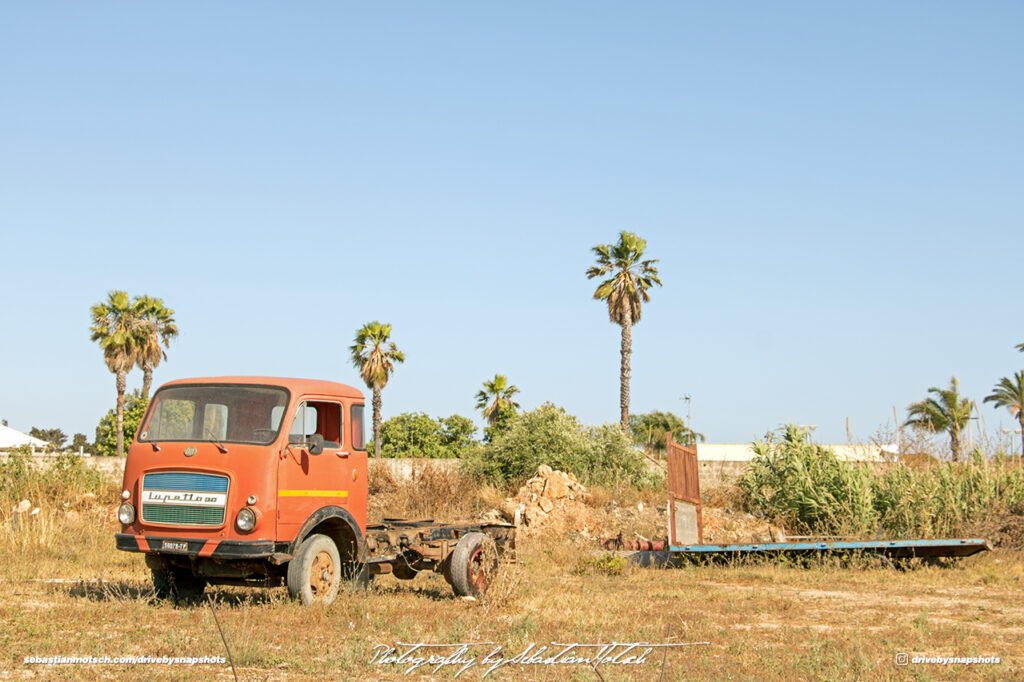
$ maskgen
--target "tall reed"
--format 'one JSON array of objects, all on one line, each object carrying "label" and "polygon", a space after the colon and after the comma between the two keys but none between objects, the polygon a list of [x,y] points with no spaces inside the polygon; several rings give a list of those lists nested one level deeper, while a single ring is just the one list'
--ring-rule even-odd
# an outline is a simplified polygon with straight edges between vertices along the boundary
[{"label": "tall reed", "polygon": [[960,528],[989,514],[1004,512],[1024,504],[1024,469],[1003,459],[988,461],[976,451],[970,463],[943,462],[919,469],[897,463],[879,471],[870,465],[841,461],[831,449],[810,442],[805,432],[790,424],[754,443],[755,456],[739,483],[748,510],[762,512],[787,526],[791,531],[817,534],[888,538],[915,536],[925,538],[953,535]]}]

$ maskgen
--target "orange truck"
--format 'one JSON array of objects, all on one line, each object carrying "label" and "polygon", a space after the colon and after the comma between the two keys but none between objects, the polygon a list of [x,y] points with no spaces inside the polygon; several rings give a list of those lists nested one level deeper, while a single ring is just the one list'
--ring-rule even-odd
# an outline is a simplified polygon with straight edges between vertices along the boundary
[{"label": "orange truck", "polygon": [[386,573],[409,580],[422,571],[440,572],[458,595],[478,597],[486,591],[502,555],[515,548],[515,527],[498,522],[436,523],[432,520],[385,519],[381,524],[367,526],[367,465],[363,393],[349,386],[327,381],[262,377],[219,377],[175,380],[162,386],[154,395],[128,451],[118,517],[123,529],[115,537],[118,550],[144,553],[158,598],[198,600],[207,585],[286,586],[290,595],[306,604],[332,602],[342,585],[363,589],[373,576]]}]

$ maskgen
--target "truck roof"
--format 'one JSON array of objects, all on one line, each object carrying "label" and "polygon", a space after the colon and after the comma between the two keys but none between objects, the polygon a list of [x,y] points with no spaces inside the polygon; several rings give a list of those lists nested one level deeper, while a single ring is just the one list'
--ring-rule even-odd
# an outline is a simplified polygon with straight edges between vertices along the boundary
[{"label": "truck roof", "polygon": [[162,386],[203,383],[232,384],[250,384],[278,386],[288,389],[292,394],[314,394],[358,398],[362,398],[363,394],[359,389],[343,384],[329,381],[309,379],[259,376],[223,376],[219,377],[206,377],[184,378],[167,382]]}]

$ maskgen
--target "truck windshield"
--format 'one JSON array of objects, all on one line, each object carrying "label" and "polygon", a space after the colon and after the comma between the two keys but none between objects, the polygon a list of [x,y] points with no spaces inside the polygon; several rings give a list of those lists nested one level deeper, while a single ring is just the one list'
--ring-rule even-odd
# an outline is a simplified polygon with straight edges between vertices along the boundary
[{"label": "truck windshield", "polygon": [[267,386],[195,384],[165,387],[157,391],[150,403],[138,434],[138,442],[179,441],[205,441],[213,439],[227,443],[269,444],[277,438],[289,394],[284,388]]}]

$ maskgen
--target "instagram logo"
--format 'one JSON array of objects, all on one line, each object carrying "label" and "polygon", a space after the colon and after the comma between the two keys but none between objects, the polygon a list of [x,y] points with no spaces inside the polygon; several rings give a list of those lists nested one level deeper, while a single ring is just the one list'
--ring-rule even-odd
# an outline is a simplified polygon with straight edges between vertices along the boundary
[{"label": "instagram logo", "polygon": [[900,666],[904,666],[908,665],[909,660],[908,659],[908,654],[904,653],[896,653],[896,665]]}]

